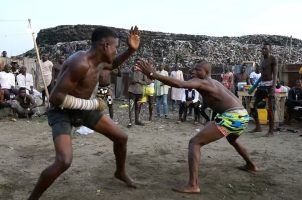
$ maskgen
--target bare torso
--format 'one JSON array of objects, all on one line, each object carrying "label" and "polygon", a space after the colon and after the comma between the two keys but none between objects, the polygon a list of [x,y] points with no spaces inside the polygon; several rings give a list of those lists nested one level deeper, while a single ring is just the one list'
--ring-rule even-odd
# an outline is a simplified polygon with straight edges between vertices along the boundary
[{"label": "bare torso", "polygon": [[209,106],[212,109],[218,113],[222,113],[227,110],[233,108],[238,107],[242,107],[241,103],[240,103],[238,98],[230,91],[226,88],[219,82],[213,79],[209,78],[207,79],[203,79],[202,81],[204,86],[203,88],[198,90],[198,92],[202,95],[203,99]]},{"label": "bare torso", "polygon": [[243,73],[237,73],[239,74],[235,74],[234,81],[236,84],[240,82],[247,82],[248,78],[249,78],[247,74],[245,73],[241,74]]},{"label": "bare torso", "polygon": [[[67,94],[72,95],[72,96],[84,99],[89,99],[91,96],[99,80],[99,71],[100,71],[99,67],[94,65],[88,58],[87,52],[81,51],[76,53],[71,56],[65,61],[61,72],[58,77],[56,85],[52,93],[50,98],[58,96],[58,93],[64,93],[65,90]],[[82,75],[78,72],[82,70]],[[51,102],[56,104],[56,99],[55,102]],[[68,80],[66,83],[66,79]]]},{"label": "bare torso", "polygon": [[269,81],[273,80],[273,70],[274,66],[276,63],[276,61],[274,57],[272,56],[267,57],[269,58],[264,58],[262,61],[260,67],[261,65],[261,77],[262,81]]},{"label": "bare torso", "polygon": [[109,85],[110,85],[111,70],[105,69],[101,70],[100,69],[99,80],[99,86],[101,87],[105,87]]}]

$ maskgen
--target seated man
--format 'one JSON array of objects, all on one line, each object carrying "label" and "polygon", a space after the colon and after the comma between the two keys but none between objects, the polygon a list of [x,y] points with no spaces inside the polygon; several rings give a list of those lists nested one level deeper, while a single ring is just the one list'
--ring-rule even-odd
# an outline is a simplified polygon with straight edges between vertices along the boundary
[{"label": "seated man", "polygon": [[[302,109],[297,108],[300,107],[302,107],[302,81],[297,79],[296,84],[293,88],[289,90],[288,99],[287,99],[285,104],[287,108],[288,117],[287,122],[290,123],[291,119],[293,114],[300,114],[296,112]],[[298,109],[295,109],[296,108]]]},{"label": "seated man", "polygon": [[21,87],[25,87],[26,89],[32,93],[33,93],[33,78],[32,74],[28,73],[27,72],[27,68],[24,66],[23,65],[20,69],[20,75],[19,73],[16,77],[17,81],[17,86],[18,84],[19,88]]},{"label": "seated man", "polygon": [[187,116],[187,112],[188,108],[194,108],[194,115],[195,123],[197,123],[199,117],[199,110],[198,112],[200,102],[199,101],[199,93],[194,89],[183,89],[181,93],[181,102],[179,110],[179,121],[186,121]]},{"label": "seated man", "polygon": [[19,92],[14,101],[13,101],[11,106],[13,110],[17,113],[18,117],[21,118],[27,117],[31,118],[32,116],[36,111],[37,104],[36,104],[34,100],[30,95],[26,94],[26,88],[22,87],[19,90]]},{"label": "seated man", "polygon": [[10,104],[6,101],[4,91],[2,88],[1,83],[0,86],[0,110],[1,108],[10,107]]},{"label": "seated man", "polygon": [[15,77],[13,73],[11,71],[11,66],[7,64],[4,67],[4,71],[0,72],[0,83],[2,86],[3,91],[4,89],[5,98],[6,100],[10,100],[10,95],[13,94],[14,94],[15,84]]}]

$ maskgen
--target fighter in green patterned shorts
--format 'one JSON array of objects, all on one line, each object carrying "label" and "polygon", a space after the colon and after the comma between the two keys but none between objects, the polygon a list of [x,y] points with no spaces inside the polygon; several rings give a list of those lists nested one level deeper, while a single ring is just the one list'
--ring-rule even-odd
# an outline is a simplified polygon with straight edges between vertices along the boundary
[{"label": "fighter in green patterned shorts", "polygon": [[228,141],[244,159],[247,164],[241,168],[250,171],[256,171],[257,168],[250,158],[245,148],[238,143],[237,140],[240,135],[245,129],[249,120],[248,114],[241,104],[238,98],[219,82],[211,78],[211,64],[205,61],[198,62],[195,66],[192,79],[188,81],[181,81],[170,77],[162,76],[152,69],[151,64],[145,61],[141,61],[139,65],[143,72],[152,79],[156,79],[167,85],[178,88],[182,88],[195,89],[202,95],[204,102],[208,104],[211,109],[218,114],[216,117],[215,122],[210,122],[196,135],[189,141],[189,171],[190,175],[188,184],[184,187],[175,189],[176,192],[191,193],[200,193],[198,174],[198,168],[200,161],[201,154],[200,150],[202,146],[222,138],[226,136]]}]

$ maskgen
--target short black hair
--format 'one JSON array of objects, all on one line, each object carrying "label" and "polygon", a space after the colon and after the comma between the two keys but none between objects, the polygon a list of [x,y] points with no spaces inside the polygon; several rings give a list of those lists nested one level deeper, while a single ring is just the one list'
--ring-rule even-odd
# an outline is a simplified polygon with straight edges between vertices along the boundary
[{"label": "short black hair", "polygon": [[24,90],[26,91],[26,88],[24,87],[20,87],[19,90],[20,93],[23,89]]},{"label": "short black hair", "polygon": [[270,43],[267,41],[266,40],[263,44],[263,46],[269,46],[271,49],[271,43]]},{"label": "short black hair", "polygon": [[110,37],[117,38],[118,38],[118,37],[117,33],[113,30],[107,27],[99,27],[95,29],[92,34],[91,40],[92,44],[96,44],[95,43],[100,41],[104,38]]}]

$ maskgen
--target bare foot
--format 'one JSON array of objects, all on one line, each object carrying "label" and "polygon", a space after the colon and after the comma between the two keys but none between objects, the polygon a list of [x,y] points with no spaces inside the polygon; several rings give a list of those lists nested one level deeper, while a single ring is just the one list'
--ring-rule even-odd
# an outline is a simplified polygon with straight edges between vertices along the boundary
[{"label": "bare foot", "polygon": [[238,167],[239,170],[242,170],[248,172],[253,172],[251,173],[256,172],[258,171],[258,168],[254,165],[250,164],[246,164],[246,165]]},{"label": "bare foot", "polygon": [[115,172],[114,176],[116,176],[114,177],[124,182],[124,184],[125,182],[127,186],[132,188],[136,188],[134,181],[127,175],[125,174],[120,174],[116,172]]},{"label": "bare foot", "polygon": [[257,127],[249,131],[249,133],[262,132],[262,129],[259,127]]},{"label": "bare foot", "polygon": [[269,131],[265,136],[266,137],[273,137],[274,135],[273,131]]},{"label": "bare foot", "polygon": [[193,193],[197,194],[195,193],[200,193],[200,188],[198,186],[192,187],[194,186],[188,186],[190,185],[186,186],[182,188],[172,188],[173,191],[181,193],[190,193],[195,194]]},{"label": "bare foot", "polygon": [[140,121],[136,121],[135,124],[135,125],[144,126],[145,124],[144,123]]}]

